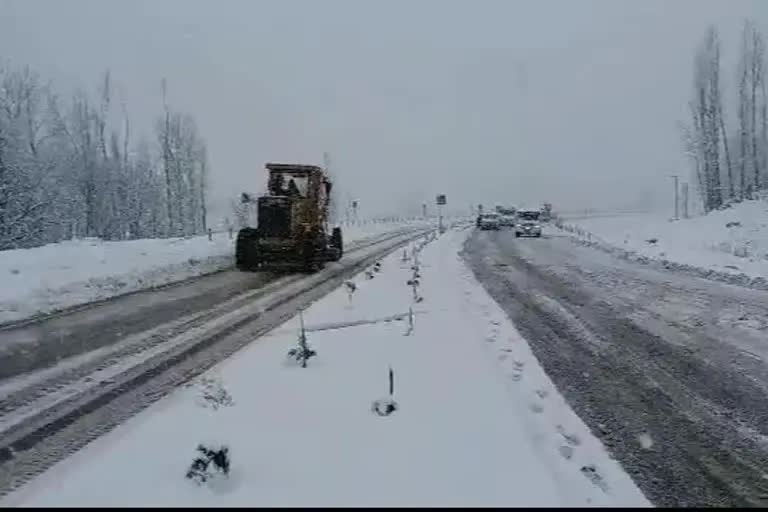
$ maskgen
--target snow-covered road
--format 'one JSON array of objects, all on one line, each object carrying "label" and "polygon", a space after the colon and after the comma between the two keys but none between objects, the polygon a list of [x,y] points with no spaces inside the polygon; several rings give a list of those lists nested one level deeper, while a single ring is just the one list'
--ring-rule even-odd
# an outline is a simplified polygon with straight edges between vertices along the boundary
[{"label": "snow-covered road", "polygon": [[[84,304],[74,310],[17,325],[0,326],[0,380],[60,363],[65,359],[96,350],[110,350],[115,345],[124,343],[133,336],[145,336],[149,330],[190,315],[210,311],[222,303],[262,287],[278,278],[278,274],[240,272],[229,268],[233,256],[229,253],[215,272],[160,288],[143,289],[134,293],[121,295],[95,304]],[[421,229],[418,224],[411,226],[389,227],[389,231],[363,236],[362,231],[357,233],[357,239],[347,240],[347,252],[358,247],[402,233]],[[161,266],[153,267],[160,273],[167,270],[166,281],[181,277],[173,273],[173,267]],[[182,258],[183,254],[170,251],[168,257]],[[65,301],[72,297],[65,293],[55,300]],[[197,240],[198,244],[208,244],[208,240]],[[215,244],[207,249],[215,251]],[[4,394],[0,384],[0,398]],[[148,282],[143,282],[142,286],[149,286]],[[44,276],[46,269],[40,268]]]},{"label": "snow-covered road", "polygon": [[467,247],[467,256],[479,278],[506,311],[533,348],[544,368],[577,412],[632,475],[649,498],[658,506],[768,506],[768,322],[768,292],[733,286],[628,261],[580,244],[554,228],[543,239],[517,240],[509,231],[476,233]]},{"label": "snow-covered road", "polygon": [[[405,284],[413,272],[399,253],[384,259],[381,272],[357,276],[351,300],[344,286],[313,305],[304,313],[310,344],[319,352],[305,370],[286,363],[286,352],[295,344],[298,325],[295,317],[209,372],[220,380],[234,399],[234,405],[217,410],[201,407],[198,387],[184,387],[107,434],[0,502],[4,506],[408,506],[554,506],[649,505],[637,488],[568,406],[541,369],[527,344],[471,274],[458,254],[468,232],[448,232],[422,252],[419,294],[424,300],[414,305],[412,288]],[[184,478],[199,442],[226,443],[232,452],[231,478],[201,488]],[[387,371],[391,365],[395,376],[395,395],[400,409],[388,417],[375,416],[370,409],[372,401],[387,394]],[[408,322],[390,320],[329,330],[329,325],[357,324],[406,312],[414,306],[414,331],[407,336]]]},{"label": "snow-covered road", "polygon": [[[214,233],[210,241],[207,236],[163,239],[148,239],[111,242],[95,239],[74,240],[28,249],[0,251],[0,324],[15,322],[39,315],[124,295],[128,293],[159,287],[231,268],[234,262],[234,242],[226,232]],[[362,223],[343,226],[345,244],[349,244],[406,228],[416,228],[436,223],[431,221],[416,220],[402,222]]]}]

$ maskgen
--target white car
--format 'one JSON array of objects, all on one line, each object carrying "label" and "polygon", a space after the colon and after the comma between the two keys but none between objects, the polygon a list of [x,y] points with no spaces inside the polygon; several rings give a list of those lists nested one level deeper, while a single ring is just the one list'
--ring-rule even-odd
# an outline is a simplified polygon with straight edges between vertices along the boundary
[{"label": "white car", "polygon": [[517,238],[522,237],[536,237],[538,238],[542,236],[542,230],[540,225],[535,221],[523,221],[517,223],[515,230],[515,235]]},{"label": "white car", "polygon": [[478,227],[482,230],[500,230],[500,216],[495,213],[485,213],[480,216],[478,223]]}]

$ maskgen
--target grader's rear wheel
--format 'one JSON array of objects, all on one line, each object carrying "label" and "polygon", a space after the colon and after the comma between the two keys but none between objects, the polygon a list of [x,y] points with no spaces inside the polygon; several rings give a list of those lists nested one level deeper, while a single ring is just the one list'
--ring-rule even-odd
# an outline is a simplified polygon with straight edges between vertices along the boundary
[{"label": "grader's rear wheel", "polygon": [[243,228],[238,233],[235,253],[236,267],[242,271],[256,271],[260,263],[259,252],[259,234],[257,229],[251,228]]}]

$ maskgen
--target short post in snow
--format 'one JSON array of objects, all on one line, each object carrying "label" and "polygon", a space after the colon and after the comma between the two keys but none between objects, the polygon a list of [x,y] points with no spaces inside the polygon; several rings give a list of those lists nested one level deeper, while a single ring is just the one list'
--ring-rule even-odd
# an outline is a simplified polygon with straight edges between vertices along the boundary
[{"label": "short post in snow", "polygon": [[389,396],[378,400],[374,401],[371,408],[374,413],[380,416],[388,416],[397,411],[399,407],[397,403],[394,399],[394,373],[392,368],[390,365],[388,374],[389,380]]},{"label": "short post in snow", "polygon": [[212,233],[212,228],[208,228],[208,237],[209,241],[212,241],[212,237],[213,231]]}]

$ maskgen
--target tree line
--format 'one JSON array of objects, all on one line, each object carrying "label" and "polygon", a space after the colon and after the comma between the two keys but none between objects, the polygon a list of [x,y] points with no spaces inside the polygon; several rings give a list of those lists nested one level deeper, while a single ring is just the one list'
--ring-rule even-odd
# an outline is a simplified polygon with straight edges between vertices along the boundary
[{"label": "tree line", "polygon": [[53,86],[27,67],[16,68],[0,63],[0,250],[32,247],[73,238],[92,237],[108,240],[186,236],[206,231],[206,188],[208,169],[205,143],[192,116],[168,106],[165,79],[162,83],[163,110],[156,115],[154,140],[133,136],[127,104],[115,101],[114,86],[109,70],[102,75],[93,98],[81,89],[66,99],[58,95]]},{"label": "tree line", "polygon": [[[694,178],[705,211],[708,212],[747,199],[755,198],[759,192],[768,189],[768,97],[765,78],[765,41],[762,33],[753,21],[745,21],[741,35],[738,61],[735,69],[724,79],[721,73],[721,43],[717,29],[713,26],[709,27],[695,54],[692,97],[689,103],[690,119],[682,127],[685,151],[692,163]],[[723,83],[735,83],[734,93],[726,94],[728,89]]]}]

